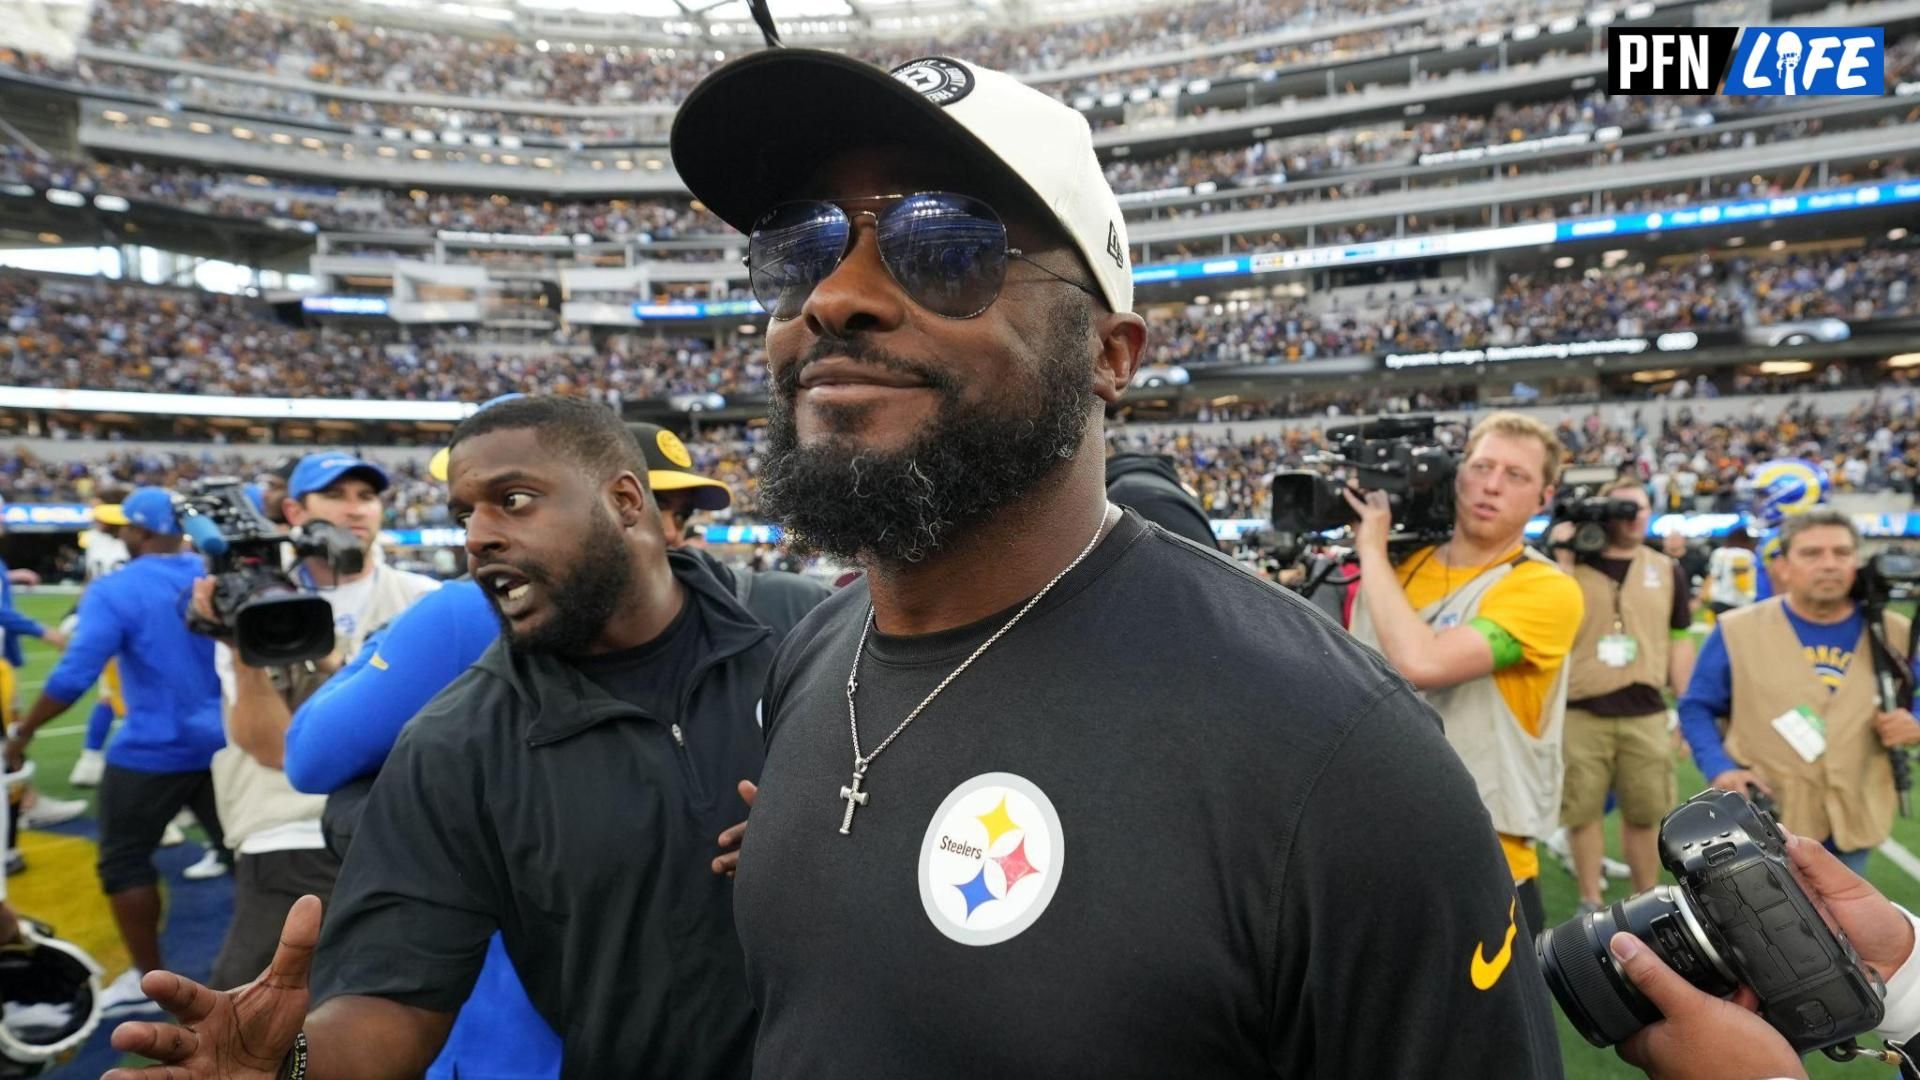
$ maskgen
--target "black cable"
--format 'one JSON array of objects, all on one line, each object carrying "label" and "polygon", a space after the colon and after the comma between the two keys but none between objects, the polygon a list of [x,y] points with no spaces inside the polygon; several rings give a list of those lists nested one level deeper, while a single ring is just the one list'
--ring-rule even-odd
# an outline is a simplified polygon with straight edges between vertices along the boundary
[{"label": "black cable", "polygon": [[769,7],[769,0],[748,0],[749,11],[759,28],[768,47],[773,48],[783,47],[780,35]]}]

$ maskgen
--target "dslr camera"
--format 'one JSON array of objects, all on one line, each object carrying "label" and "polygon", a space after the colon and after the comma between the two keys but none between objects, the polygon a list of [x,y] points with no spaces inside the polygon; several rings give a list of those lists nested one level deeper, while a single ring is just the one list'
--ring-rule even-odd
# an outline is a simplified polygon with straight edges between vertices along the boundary
[{"label": "dslr camera", "polygon": [[[1271,483],[1272,545],[1281,551],[1303,552],[1310,543],[1307,537],[1353,524],[1357,518],[1344,497],[1346,487],[1387,492],[1397,530],[1390,543],[1408,546],[1432,542],[1451,534],[1454,522],[1454,483],[1459,457],[1436,438],[1436,419],[1430,416],[1387,417],[1367,423],[1329,428],[1327,434],[1335,450],[1307,459],[1312,468],[1280,471]],[[1344,479],[1331,474],[1336,470],[1344,470]]]},{"label": "dslr camera", "polygon": [[1616,470],[1606,465],[1563,469],[1560,485],[1563,495],[1557,499],[1552,518],[1553,523],[1572,522],[1576,530],[1568,544],[1577,558],[1594,558],[1605,549],[1610,541],[1609,526],[1615,522],[1632,521],[1640,511],[1639,505],[1631,500],[1602,497],[1594,494],[1618,477]]},{"label": "dslr camera", "polygon": [[1876,1027],[1882,1020],[1884,985],[1862,962],[1843,933],[1830,929],[1790,871],[1784,837],[1772,816],[1737,793],[1707,790],[1670,812],[1660,826],[1659,845],[1662,862],[1679,884],[1659,886],[1554,928],[1538,936],[1535,947],[1545,977],[1566,1016],[1588,1041],[1599,1047],[1613,1046],[1663,1017],[1617,966],[1607,944],[1619,931],[1635,934],[1676,972],[1702,991],[1724,998],[1743,984],[1759,995],[1759,1013],[1801,1053],[1838,1044]]},{"label": "dslr camera", "polygon": [[366,553],[351,531],[318,519],[284,533],[251,501],[238,478],[225,477],[202,480],[177,504],[182,529],[208,559],[214,578],[211,623],[190,612],[188,624],[197,633],[231,639],[243,663],[258,668],[320,659],[336,648],[334,616],[328,600],[300,589],[282,569],[282,545],[291,544],[299,558],[322,557],[337,574],[356,574],[364,570]]}]

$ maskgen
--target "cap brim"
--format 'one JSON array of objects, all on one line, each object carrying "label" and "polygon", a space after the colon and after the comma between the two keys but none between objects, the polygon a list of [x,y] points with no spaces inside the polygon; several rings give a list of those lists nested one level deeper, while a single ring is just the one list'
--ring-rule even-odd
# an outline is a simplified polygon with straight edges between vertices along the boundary
[{"label": "cap brim", "polygon": [[807,49],[775,48],[747,55],[720,68],[697,85],[678,109],[669,139],[674,166],[691,192],[712,212],[743,233],[774,204],[797,195],[795,186],[840,152],[865,146],[909,146],[932,151],[934,160],[979,162],[995,170],[1041,207],[1040,196],[976,136],[920,94],[876,66],[837,53]]},{"label": "cap brim", "polygon": [[731,504],[732,498],[730,489],[721,482],[691,473],[666,470],[650,470],[648,476],[649,487],[655,491],[689,491],[693,493],[696,507],[703,510],[716,511],[728,508]]},{"label": "cap brim", "polygon": [[129,523],[123,508],[120,504],[104,504],[93,507],[93,519],[96,523],[111,526],[124,526]]},{"label": "cap brim", "polygon": [[428,472],[432,479],[444,483],[448,478],[448,469],[450,461],[450,447],[443,447],[434,453],[429,461]]}]

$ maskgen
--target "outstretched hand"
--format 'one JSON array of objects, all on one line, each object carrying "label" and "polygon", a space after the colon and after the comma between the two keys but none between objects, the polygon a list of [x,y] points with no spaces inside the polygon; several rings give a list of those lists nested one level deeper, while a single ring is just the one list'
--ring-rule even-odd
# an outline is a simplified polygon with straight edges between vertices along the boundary
[{"label": "outstretched hand", "polygon": [[106,1073],[101,1080],[273,1080],[307,1018],[309,972],[321,925],[322,905],[316,896],[304,896],[294,904],[285,923],[278,948],[268,969],[254,983],[221,993],[166,970],[150,972],[141,979],[142,990],[173,1017],[176,1023],[128,1022],[118,1026],[110,1039],[114,1050],[140,1054],[163,1064],[140,1068],[117,1068]]}]

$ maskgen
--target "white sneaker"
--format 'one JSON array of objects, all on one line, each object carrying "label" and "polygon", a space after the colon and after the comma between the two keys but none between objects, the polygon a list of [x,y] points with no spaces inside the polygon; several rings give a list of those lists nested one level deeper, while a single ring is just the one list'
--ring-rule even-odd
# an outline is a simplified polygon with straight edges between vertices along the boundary
[{"label": "white sneaker", "polygon": [[104,752],[100,750],[83,749],[69,774],[69,782],[73,787],[88,788],[98,787],[103,777],[104,769]]},{"label": "white sneaker", "polygon": [[130,968],[104,988],[99,1000],[103,1016],[124,1015],[135,1012],[162,1012],[161,1008],[146,995],[140,986],[141,973],[135,969]]},{"label": "white sneaker", "polygon": [[186,843],[186,835],[178,825],[170,822],[166,827],[160,841],[160,847],[172,847]]},{"label": "white sneaker", "polygon": [[1631,875],[1630,867],[1624,862],[1608,857],[1603,857],[1603,863],[1602,867],[1604,877],[1619,880],[1629,879]]},{"label": "white sneaker", "polygon": [[90,808],[87,799],[60,800],[48,797],[43,794],[35,798],[32,804],[22,811],[21,822],[23,826],[36,829],[52,827],[72,821],[81,816]]},{"label": "white sneaker", "polygon": [[182,871],[183,877],[191,881],[206,881],[228,874],[230,868],[221,860],[217,851],[209,847],[198,862]]},{"label": "white sneaker", "polygon": [[182,807],[170,822],[176,827],[184,830],[196,824],[196,819],[190,809]]}]

